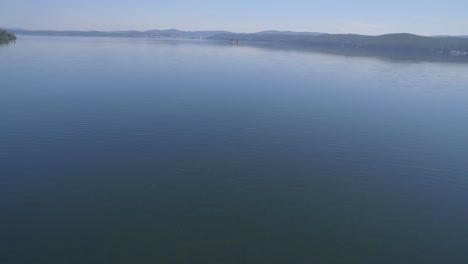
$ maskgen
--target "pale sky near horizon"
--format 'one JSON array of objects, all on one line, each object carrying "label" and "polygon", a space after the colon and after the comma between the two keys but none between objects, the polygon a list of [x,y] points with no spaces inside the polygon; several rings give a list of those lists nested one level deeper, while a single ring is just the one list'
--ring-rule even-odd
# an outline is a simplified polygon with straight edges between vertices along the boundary
[{"label": "pale sky near horizon", "polygon": [[205,0],[172,0],[168,1],[150,0],[135,0],[131,1],[115,0],[22,0],[8,1],[0,1],[0,27],[13,28],[59,30],[140,30],[176,28],[182,30],[225,30],[237,32],[256,32],[266,30],[282,30],[339,33],[351,33],[375,35],[389,33],[404,32],[425,35],[468,35],[468,0],[447,0],[443,1],[405,0],[380,1],[370,0],[296,0],[285,1],[265,0],[243,0],[227,1]]}]

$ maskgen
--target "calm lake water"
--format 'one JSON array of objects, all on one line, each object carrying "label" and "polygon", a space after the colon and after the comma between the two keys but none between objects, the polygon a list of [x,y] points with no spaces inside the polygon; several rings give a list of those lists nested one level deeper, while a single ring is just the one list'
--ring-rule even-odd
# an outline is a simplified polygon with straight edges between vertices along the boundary
[{"label": "calm lake water", "polygon": [[266,45],[231,46],[227,43],[195,40],[180,40],[20,36],[16,44],[0,47],[0,264],[110,263],[397,263],[468,263],[468,64],[444,63],[343,56],[282,49],[271,49]]}]

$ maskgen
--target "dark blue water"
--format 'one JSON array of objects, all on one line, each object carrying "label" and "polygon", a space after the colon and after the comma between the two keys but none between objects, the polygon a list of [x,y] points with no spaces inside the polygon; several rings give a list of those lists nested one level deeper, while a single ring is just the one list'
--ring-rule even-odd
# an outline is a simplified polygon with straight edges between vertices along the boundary
[{"label": "dark blue water", "polygon": [[0,264],[110,263],[468,263],[468,65],[343,56],[203,41],[108,38],[21,37],[15,44],[0,48]]}]

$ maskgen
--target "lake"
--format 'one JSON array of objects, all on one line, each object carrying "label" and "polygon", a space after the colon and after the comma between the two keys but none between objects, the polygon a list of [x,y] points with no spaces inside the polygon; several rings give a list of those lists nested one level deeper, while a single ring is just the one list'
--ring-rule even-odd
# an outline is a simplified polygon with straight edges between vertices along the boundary
[{"label": "lake", "polygon": [[266,44],[232,45],[222,42],[190,40],[19,36],[16,43],[0,48],[0,264],[110,263],[320,263],[467,263],[468,257],[468,64],[329,54],[270,47]]}]

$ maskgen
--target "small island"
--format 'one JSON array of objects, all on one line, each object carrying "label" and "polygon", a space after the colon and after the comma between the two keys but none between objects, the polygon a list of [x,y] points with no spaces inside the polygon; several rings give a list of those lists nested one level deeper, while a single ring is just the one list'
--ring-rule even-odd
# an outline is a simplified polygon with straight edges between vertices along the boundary
[{"label": "small island", "polygon": [[17,38],[15,34],[11,32],[5,31],[7,30],[0,29],[0,44],[8,44],[8,43],[16,41]]}]

